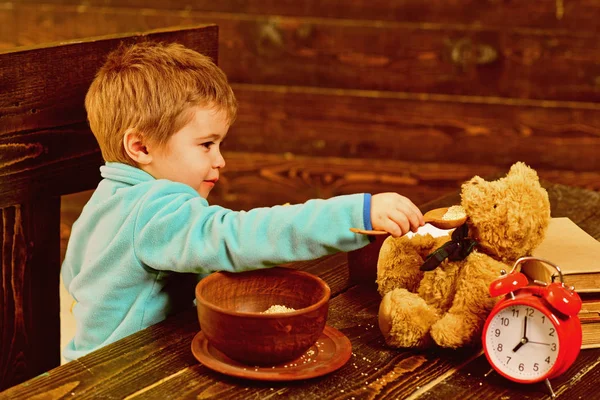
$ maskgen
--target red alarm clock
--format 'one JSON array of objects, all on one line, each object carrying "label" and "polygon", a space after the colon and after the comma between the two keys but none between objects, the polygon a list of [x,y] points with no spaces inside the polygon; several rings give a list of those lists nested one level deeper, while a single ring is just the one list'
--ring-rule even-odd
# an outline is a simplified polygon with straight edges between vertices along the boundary
[{"label": "red alarm clock", "polygon": [[[490,284],[490,293],[491,297],[504,296],[491,311],[484,326],[482,338],[484,352],[491,366],[501,375],[513,381],[521,383],[534,383],[544,380],[553,397],[554,395],[549,380],[563,373],[573,364],[579,353],[582,340],[581,324],[577,315],[582,305],[581,299],[572,287],[564,286],[562,273],[559,267],[546,260],[534,257],[522,257],[516,261],[512,269],[508,274],[503,269],[502,276]],[[531,286],[525,274],[515,271],[520,263],[531,260],[546,263],[558,271],[560,282],[549,283],[536,281]]]}]

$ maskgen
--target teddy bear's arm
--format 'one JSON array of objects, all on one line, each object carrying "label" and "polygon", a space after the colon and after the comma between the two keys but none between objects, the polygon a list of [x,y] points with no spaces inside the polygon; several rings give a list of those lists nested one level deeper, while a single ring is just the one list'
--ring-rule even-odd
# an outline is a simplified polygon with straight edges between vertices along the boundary
[{"label": "teddy bear's arm", "polygon": [[420,269],[425,257],[441,242],[445,240],[441,238],[434,238],[428,234],[426,235],[416,235],[411,238],[405,236],[398,238],[388,237],[384,242],[380,250],[377,268],[377,281],[379,293],[383,296],[388,292],[397,288],[404,288],[411,292],[415,293],[424,274]]},{"label": "teddy bear's arm", "polygon": [[390,236],[383,243],[379,253],[377,268],[377,280],[378,290],[381,296],[382,296],[396,288],[404,288],[412,292],[417,286],[422,276],[419,267],[422,263],[422,259],[407,237],[394,238]]},{"label": "teddy bear's arm", "polygon": [[435,342],[442,347],[455,348],[470,344],[479,339],[485,320],[497,300],[489,296],[489,286],[493,280],[499,277],[501,269],[506,269],[507,265],[496,260],[482,253],[475,251],[467,257],[464,267],[458,277],[456,292],[451,306],[447,313],[437,322],[432,326],[431,334]]}]

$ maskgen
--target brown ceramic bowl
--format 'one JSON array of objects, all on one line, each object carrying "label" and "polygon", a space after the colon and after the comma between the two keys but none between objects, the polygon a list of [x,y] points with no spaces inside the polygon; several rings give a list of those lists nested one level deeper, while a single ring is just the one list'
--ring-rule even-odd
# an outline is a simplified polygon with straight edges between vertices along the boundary
[{"label": "brown ceramic bowl", "polygon": [[[299,357],[315,343],[324,329],[327,317],[330,288],[322,279],[306,272],[280,267],[238,273],[216,272],[201,280],[196,287],[197,312],[201,329],[210,344],[233,360],[253,366],[275,365],[291,361]],[[262,313],[274,305],[283,305],[296,311],[282,313]]]}]

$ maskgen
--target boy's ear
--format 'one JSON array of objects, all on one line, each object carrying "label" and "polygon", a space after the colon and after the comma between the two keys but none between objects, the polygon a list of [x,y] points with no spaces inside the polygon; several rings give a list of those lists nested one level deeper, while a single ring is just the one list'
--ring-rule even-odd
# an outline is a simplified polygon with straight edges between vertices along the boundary
[{"label": "boy's ear", "polygon": [[129,128],[125,133],[123,139],[123,144],[126,152],[133,160],[139,164],[143,165],[147,165],[152,161],[152,157],[149,153],[143,135],[139,131],[134,128]]}]

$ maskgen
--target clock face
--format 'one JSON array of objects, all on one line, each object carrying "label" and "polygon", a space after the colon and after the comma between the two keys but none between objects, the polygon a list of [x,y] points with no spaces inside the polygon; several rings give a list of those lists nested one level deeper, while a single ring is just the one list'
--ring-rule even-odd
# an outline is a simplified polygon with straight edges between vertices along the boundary
[{"label": "clock face", "polygon": [[484,338],[488,355],[495,368],[510,377],[526,381],[542,379],[550,370],[556,362],[559,351],[559,340],[555,325],[549,317],[537,309],[528,305],[511,305],[501,310],[494,315],[490,321]]}]

